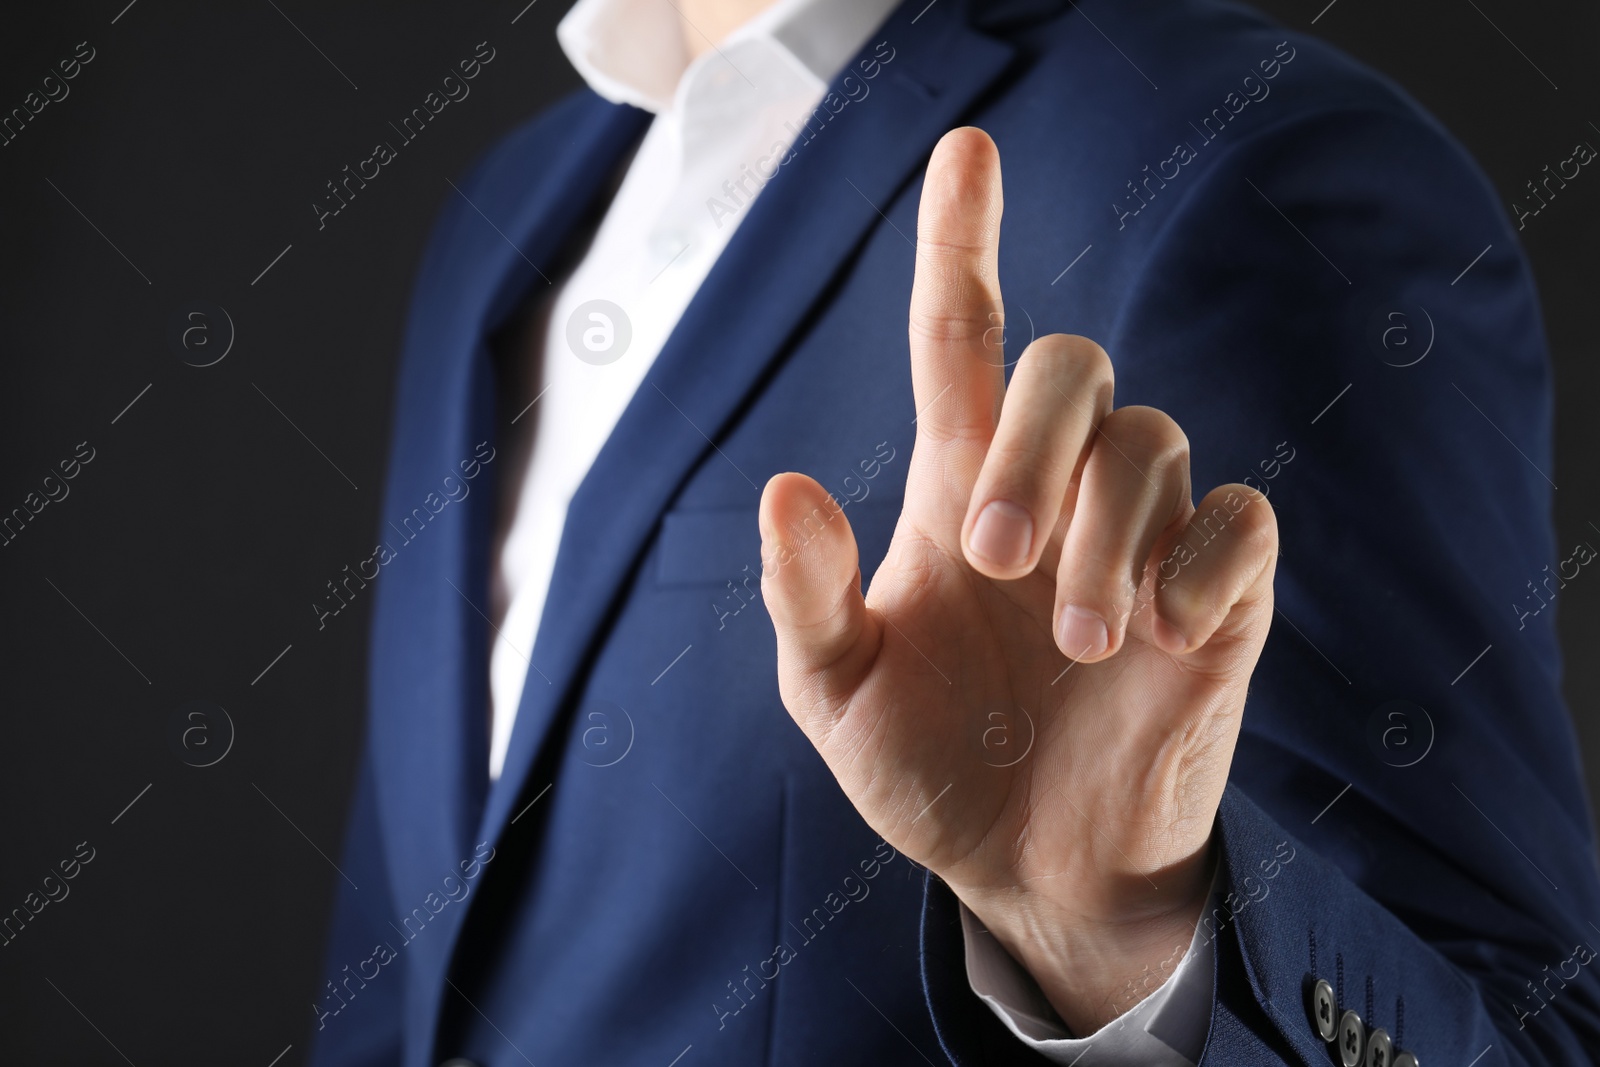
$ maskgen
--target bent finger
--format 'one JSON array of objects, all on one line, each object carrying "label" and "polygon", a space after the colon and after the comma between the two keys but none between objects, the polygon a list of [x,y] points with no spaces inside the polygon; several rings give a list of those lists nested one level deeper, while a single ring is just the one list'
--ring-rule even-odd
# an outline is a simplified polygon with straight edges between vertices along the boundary
[{"label": "bent finger", "polygon": [[1000,420],[969,503],[963,538],[966,558],[975,569],[991,578],[1014,579],[1028,574],[1039,564],[1047,541],[1060,518],[1071,481],[1081,473],[1099,424],[1112,409],[1113,379],[1111,360],[1100,346],[1087,338],[1057,334],[1038,338],[1021,354],[1006,393]]},{"label": "bent finger", "polygon": [[1155,408],[1134,406],[1115,410],[1103,420],[1086,464],[1058,566],[1055,608],[1055,634],[1060,651],[1077,661],[1092,662],[1114,654],[1121,646],[1148,560],[1166,531],[1182,523],[1189,511],[1189,448],[1187,438],[1171,417]]},{"label": "bent finger", "polygon": [[1278,549],[1278,533],[1274,510],[1263,495],[1240,484],[1226,484],[1210,491],[1196,510],[1178,539],[1155,569],[1155,616],[1151,622],[1151,637],[1158,647],[1173,654],[1191,653],[1209,642],[1236,606],[1270,594]]}]

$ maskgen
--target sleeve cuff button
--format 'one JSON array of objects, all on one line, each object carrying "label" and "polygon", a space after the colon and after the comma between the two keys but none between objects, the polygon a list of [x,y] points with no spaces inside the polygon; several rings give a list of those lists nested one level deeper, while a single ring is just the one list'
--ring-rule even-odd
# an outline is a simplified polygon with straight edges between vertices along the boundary
[{"label": "sleeve cuff button", "polygon": [[1337,1035],[1337,1012],[1333,989],[1326,980],[1317,979],[1312,989],[1309,1008],[1314,1028],[1323,1041],[1332,1043]]},{"label": "sleeve cuff button", "polygon": [[1360,1017],[1354,1010],[1346,1010],[1340,1018],[1337,1042],[1341,1067],[1361,1067],[1366,1043],[1366,1030]]}]

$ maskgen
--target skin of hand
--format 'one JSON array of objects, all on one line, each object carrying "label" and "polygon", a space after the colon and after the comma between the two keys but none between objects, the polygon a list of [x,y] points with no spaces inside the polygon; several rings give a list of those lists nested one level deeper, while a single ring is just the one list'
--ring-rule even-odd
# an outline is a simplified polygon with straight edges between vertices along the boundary
[{"label": "skin of hand", "polygon": [[[938,875],[1036,981],[1074,1035],[1088,1036],[1154,989],[1188,948],[1211,885],[1213,825],[1228,775],[1249,681],[1271,623],[1278,526],[1266,498],[1241,484],[1220,486],[1192,505],[1187,438],[1171,417],[1151,407],[1114,407],[1112,361],[1094,341],[1070,335],[1040,336],[1021,353],[1008,388],[998,338],[998,251],[1002,194],[999,151],[984,131],[965,127],[944,135],[931,156],[921,199],[908,339],[918,424],[902,510],[889,551],[863,597],[855,540],[840,507],[814,479],[793,472],[772,477],[762,497],[763,595],[775,625],[780,695],[866,822],[896,848]],[[999,722],[1027,756],[1007,764],[989,743]]]}]

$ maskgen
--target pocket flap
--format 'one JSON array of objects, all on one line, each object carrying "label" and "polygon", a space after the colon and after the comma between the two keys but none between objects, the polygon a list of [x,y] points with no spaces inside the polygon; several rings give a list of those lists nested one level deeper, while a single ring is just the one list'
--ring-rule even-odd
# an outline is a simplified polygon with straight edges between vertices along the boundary
[{"label": "pocket flap", "polygon": [[[657,550],[656,580],[663,585],[722,585],[730,581],[739,582],[761,570],[760,539],[756,508],[668,512],[664,517]],[[856,502],[845,502],[844,511],[857,540],[864,583],[885,555],[902,507],[901,498],[869,498]]]}]

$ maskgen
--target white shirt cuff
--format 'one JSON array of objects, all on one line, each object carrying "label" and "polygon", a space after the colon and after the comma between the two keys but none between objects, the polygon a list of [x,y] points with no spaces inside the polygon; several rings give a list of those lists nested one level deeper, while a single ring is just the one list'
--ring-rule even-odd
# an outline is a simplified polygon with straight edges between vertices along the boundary
[{"label": "white shirt cuff", "polygon": [[1055,1063],[1072,1065],[1093,1046],[1097,1067],[1193,1067],[1201,1055],[1212,1015],[1214,979],[1214,937],[1198,924],[1186,954],[1163,984],[1090,1036],[1073,1039],[1037,984],[963,904],[960,908],[965,948],[965,965],[970,986],[1020,1041]]}]

